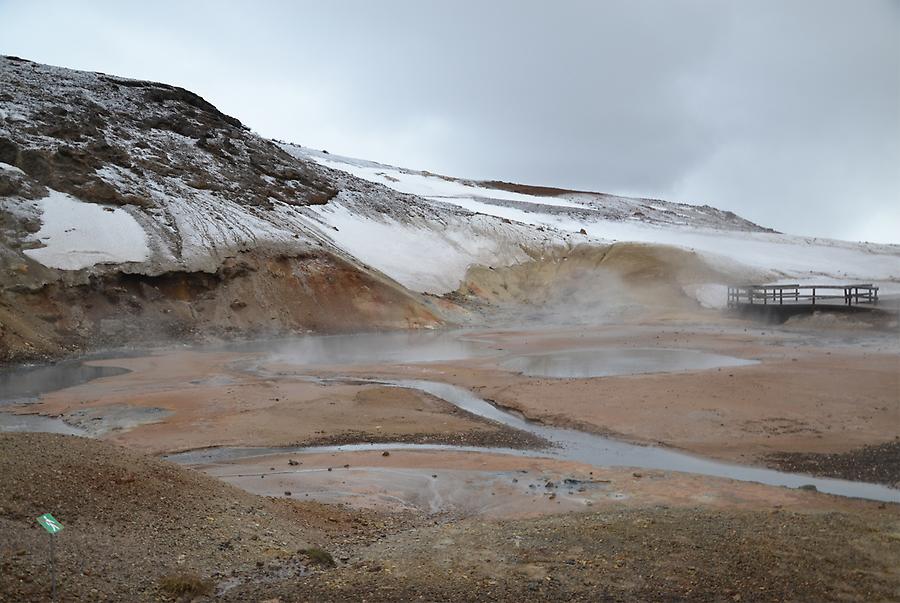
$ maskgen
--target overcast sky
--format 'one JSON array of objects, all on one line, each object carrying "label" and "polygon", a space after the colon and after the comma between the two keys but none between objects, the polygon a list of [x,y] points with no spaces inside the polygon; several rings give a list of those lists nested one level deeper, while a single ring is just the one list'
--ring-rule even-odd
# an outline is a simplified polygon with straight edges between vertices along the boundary
[{"label": "overcast sky", "polygon": [[343,154],[464,177],[507,180],[670,199],[730,209],[761,224],[797,234],[900,243],[900,0],[643,1],[380,1],[134,2],[0,1],[0,52],[51,64],[177,84],[198,93],[261,134]]}]

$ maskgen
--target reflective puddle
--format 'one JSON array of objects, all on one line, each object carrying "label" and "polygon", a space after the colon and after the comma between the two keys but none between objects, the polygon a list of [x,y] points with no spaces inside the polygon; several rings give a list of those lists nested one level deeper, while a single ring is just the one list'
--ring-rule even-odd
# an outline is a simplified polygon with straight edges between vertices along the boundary
[{"label": "reflective puddle", "polygon": [[[430,445],[367,444],[308,448],[221,448],[170,455],[171,460],[187,464],[201,464],[276,453],[312,453],[366,450],[457,450],[555,458],[602,466],[634,467],[692,473],[795,488],[809,484],[824,492],[853,497],[900,502],[900,491],[880,485],[816,477],[719,462],[653,446],[639,446],[583,432],[531,423],[520,417],[501,410],[464,389],[440,382],[413,380],[375,381],[368,382],[414,389],[439,397],[470,413],[537,436],[556,445],[551,449],[526,451],[505,449]],[[248,352],[267,351],[267,360],[307,366],[330,364],[379,364],[425,362],[459,359],[496,353],[487,346],[447,333],[412,333],[408,332],[301,338],[228,347]],[[688,350],[626,349],[579,350],[517,356],[502,361],[504,367],[537,376],[567,378],[694,370],[749,365],[754,361]],[[128,371],[120,368],[94,367],[72,362],[0,373],[0,401],[14,401]],[[55,418],[0,413],[0,431],[51,431],[61,433],[85,433],[80,429]],[[85,426],[98,421],[107,429],[163,418],[160,409],[145,409],[139,417],[131,408],[123,408],[114,417],[72,416],[73,422]]]},{"label": "reflective puddle", "polygon": [[642,468],[684,472],[787,487],[814,486],[820,491],[838,495],[885,501],[900,502],[900,491],[882,485],[789,473],[763,468],[725,463],[702,458],[659,447],[635,445],[584,432],[536,424],[500,409],[462,388],[439,382],[411,380],[369,382],[415,389],[443,399],[468,412],[538,436],[556,445],[552,448],[543,450],[519,450],[482,447],[421,444],[361,444],[351,445],[283,448],[217,448],[186,452],[167,456],[169,460],[185,464],[207,464],[274,454],[292,453],[296,454],[388,450],[451,450],[505,454],[526,457],[548,457],[581,462],[598,466]]},{"label": "reflective puddle", "polygon": [[516,356],[500,362],[503,368],[529,376],[556,378],[585,378],[652,373],[665,373],[751,365],[757,362],[734,357],[691,350],[645,348],[572,350]]},{"label": "reflective puddle", "polygon": [[0,371],[0,404],[26,401],[37,397],[42,394],[82,384],[98,378],[120,375],[130,372],[126,369],[117,367],[95,366],[86,365],[79,361],[68,361],[50,365],[45,365],[30,367],[22,367],[14,369]]},{"label": "reflective puddle", "polygon": [[74,435],[86,435],[85,431],[79,428],[69,424],[59,418],[40,416],[42,415],[21,415],[5,412],[0,412],[0,432],[37,432],[56,433]]}]

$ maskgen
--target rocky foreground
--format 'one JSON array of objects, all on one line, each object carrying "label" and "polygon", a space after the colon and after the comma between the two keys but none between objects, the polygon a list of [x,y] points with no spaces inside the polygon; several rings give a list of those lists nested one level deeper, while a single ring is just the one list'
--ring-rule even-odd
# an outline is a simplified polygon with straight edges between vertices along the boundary
[{"label": "rocky foreground", "polygon": [[386,514],[254,496],[206,476],[105,443],[68,436],[3,433],[0,442],[0,601],[44,601],[49,597],[48,536],[33,520],[41,513],[51,511],[66,527],[57,537],[58,576],[61,601],[252,601],[541,600],[860,601],[897,600],[900,590],[900,509],[891,504],[818,505],[815,510],[779,508],[748,510],[629,505],[588,512],[505,521],[456,519],[407,513]]}]

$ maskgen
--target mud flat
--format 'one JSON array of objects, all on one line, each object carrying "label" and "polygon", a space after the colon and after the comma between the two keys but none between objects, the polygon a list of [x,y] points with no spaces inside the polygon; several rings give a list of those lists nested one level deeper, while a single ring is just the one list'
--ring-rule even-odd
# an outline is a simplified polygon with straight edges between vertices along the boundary
[{"label": "mud flat", "polygon": [[322,382],[290,377],[259,377],[247,368],[257,361],[257,353],[177,350],[140,358],[120,358],[95,362],[99,365],[127,367],[131,372],[114,378],[100,379],[44,395],[38,403],[5,406],[8,411],[31,414],[39,413],[63,419],[75,426],[96,423],[113,423],[129,409],[135,421],[100,433],[103,438],[153,453],[221,445],[265,445],[332,444],[363,441],[394,442],[413,441],[522,447],[540,445],[535,440],[465,413],[444,401],[420,392],[371,384]]},{"label": "mud flat", "polygon": [[850,509],[879,506],[856,499],[817,495],[813,489],[774,488],[760,483],[663,470],[608,467],[536,456],[521,456],[487,451],[425,450],[408,448],[391,450],[387,456],[380,450],[350,451],[337,450],[301,453],[276,453],[189,465],[255,494],[344,504],[357,508],[387,511],[412,510],[428,514],[446,514],[456,517],[480,516],[498,518],[528,517],[622,504],[692,506],[748,509],[773,506],[797,508]]},{"label": "mud flat", "polygon": [[[489,339],[499,354],[496,358],[432,364],[424,368],[366,367],[349,372],[375,377],[430,379],[458,385],[497,405],[541,423],[591,432],[638,443],[658,444],[725,461],[783,467],[772,455],[784,453],[842,454],[895,442],[900,429],[900,352],[895,333],[823,333],[738,327],[641,326],[637,325],[564,331],[554,330],[492,333]],[[591,349],[647,350],[656,348],[711,354],[744,361],[735,365],[699,370],[604,376],[600,378],[553,378],[524,376],[507,365],[523,357],[553,358],[556,353],[588,354]],[[847,478],[847,473],[821,462],[816,474]],[[896,484],[894,471],[878,482]]]},{"label": "mud flat", "polygon": [[[353,350],[352,341],[233,349],[180,349],[90,363],[130,370],[45,394],[36,402],[6,406],[10,410],[90,431],[96,438],[131,448],[120,455],[106,442],[52,435],[6,434],[0,516],[6,527],[0,549],[5,574],[13,577],[0,590],[11,601],[45,592],[30,509],[52,508],[71,534],[62,570],[74,598],[176,599],[160,587],[164,575],[184,569],[209,582],[215,600],[509,600],[896,600],[900,595],[900,504],[890,502],[900,491],[883,485],[848,482],[844,497],[797,486],[838,482],[756,468],[759,450],[823,450],[830,454],[890,439],[895,352],[888,340],[842,341],[783,332],[629,326],[593,330],[465,333],[463,346],[441,344],[398,355],[371,338],[363,348],[380,352],[376,362]],[[612,349],[653,350],[657,347],[714,356],[726,366],[680,367],[677,372],[561,378],[527,376],[503,364],[517,357]],[[775,412],[824,425],[815,439],[787,431],[761,434],[748,430],[724,447],[739,417],[766,424]],[[114,536],[104,523],[109,514],[123,518],[138,497],[141,522],[155,526],[147,539]],[[736,402],[714,389],[735,379],[762,386]],[[35,464],[39,449],[52,446],[66,486],[56,494],[52,465]],[[755,483],[756,475],[789,479],[793,489]],[[703,474],[699,467],[724,467],[742,480]],[[320,564],[306,552],[314,545],[328,553],[334,564]],[[642,468],[656,457],[698,464]],[[146,548],[156,559],[152,576],[133,573],[146,561]],[[715,408],[725,418],[712,423],[695,413],[697,408]],[[798,365],[801,385],[777,395]],[[166,454],[195,471],[142,456]],[[676,448],[723,459],[726,464],[681,453]],[[871,492],[888,493],[881,501],[856,498]],[[286,536],[274,526],[294,521]],[[115,563],[104,556],[111,545],[117,552]],[[812,389],[815,378],[832,387]]]},{"label": "mud flat", "polygon": [[[734,463],[780,467],[776,454],[845,454],[867,446],[883,446],[896,440],[900,418],[900,346],[890,338],[867,333],[837,336],[731,327],[648,326],[630,325],[609,327],[399,335],[395,334],[305,338],[255,343],[236,349],[167,349],[145,357],[115,358],[91,362],[94,367],[121,367],[131,371],[45,394],[37,403],[6,407],[14,412],[49,416],[131,447],[156,453],[222,446],[273,447],[397,442],[515,448],[538,447],[542,444],[519,426],[447,402],[438,391],[420,387],[422,381],[457,386],[492,404],[539,423],[593,433],[635,443],[659,445]],[[604,372],[603,377],[537,377],[521,374],[522,366],[537,360],[544,367],[582,375]],[[853,476],[820,463],[815,474],[844,478]],[[881,471],[877,481],[892,485],[895,473]],[[621,351],[618,360],[609,360],[615,350]]]}]

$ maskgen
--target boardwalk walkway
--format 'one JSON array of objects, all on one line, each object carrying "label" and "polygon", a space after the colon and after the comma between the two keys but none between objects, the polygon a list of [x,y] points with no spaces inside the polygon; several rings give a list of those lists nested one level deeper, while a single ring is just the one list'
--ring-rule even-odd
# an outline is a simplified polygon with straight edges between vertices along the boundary
[{"label": "boardwalk walkway", "polygon": [[728,308],[741,314],[781,322],[793,316],[812,313],[816,311],[843,312],[867,312],[877,309],[879,288],[870,283],[860,284],[855,283],[843,285],[807,285],[793,284],[732,286],[728,288],[727,301]]},{"label": "boardwalk walkway", "polygon": [[810,305],[837,304],[849,306],[867,304],[878,305],[878,287],[868,283],[866,284],[829,285],[801,285],[797,284],[775,285],[754,285],[732,286],[728,288],[728,307],[738,307],[742,305]]}]

